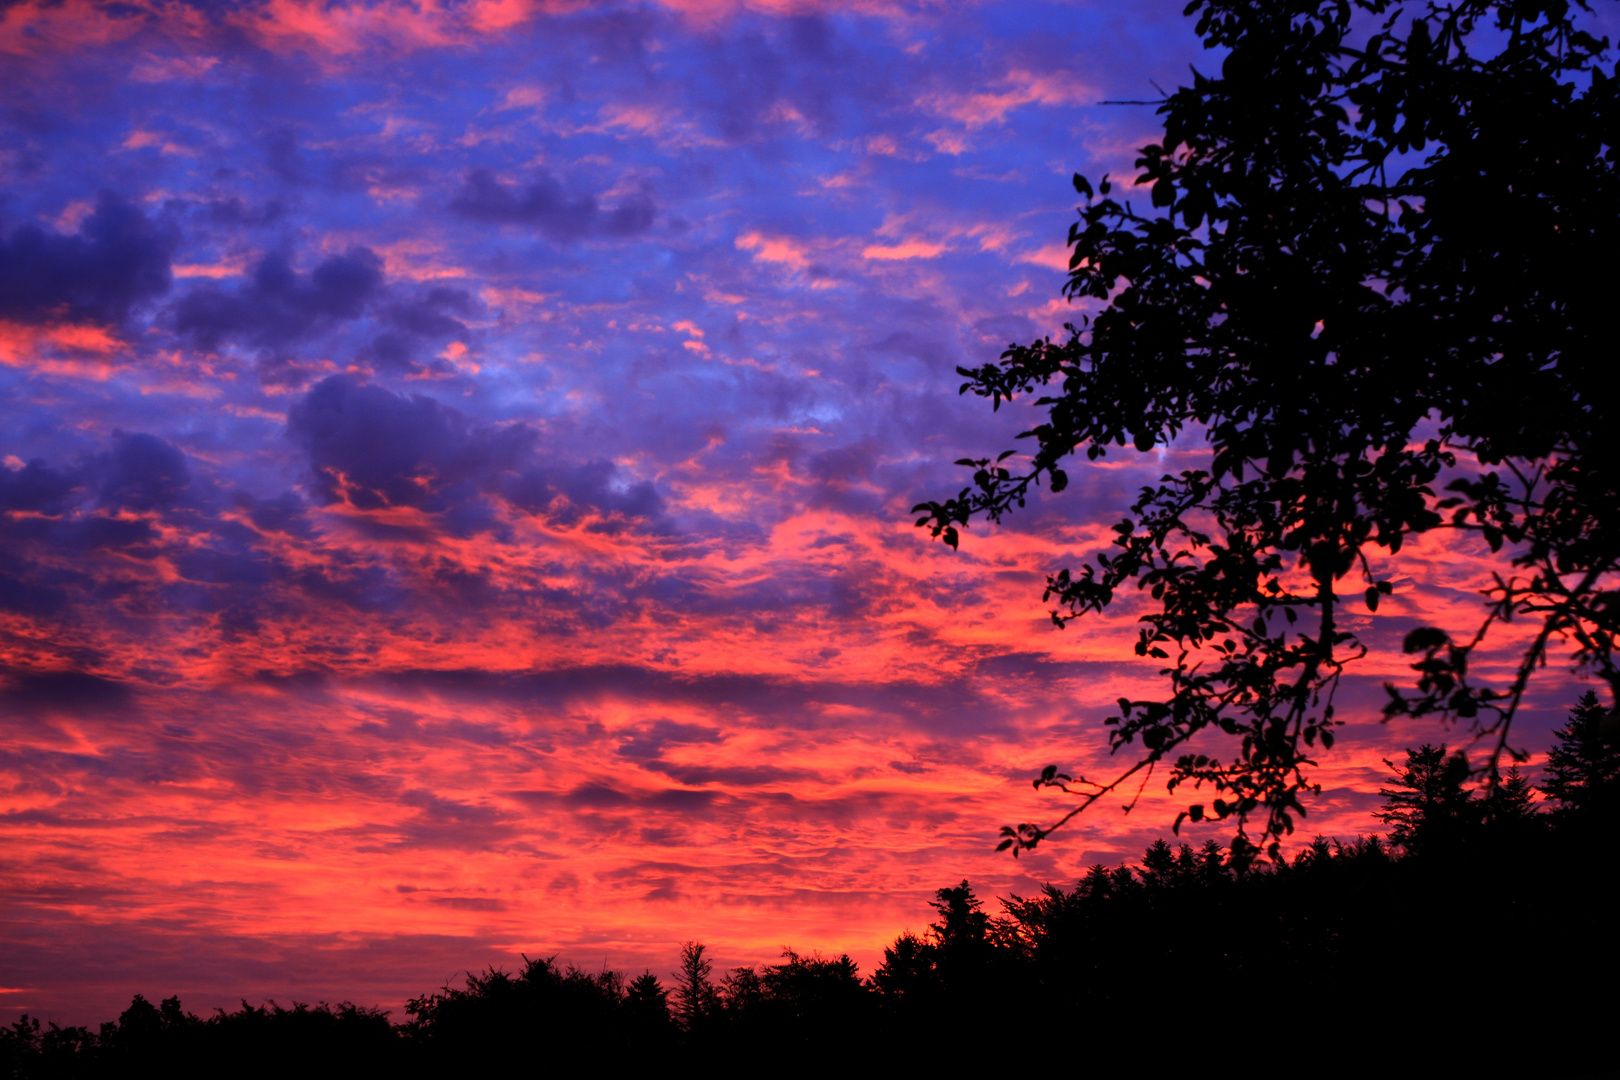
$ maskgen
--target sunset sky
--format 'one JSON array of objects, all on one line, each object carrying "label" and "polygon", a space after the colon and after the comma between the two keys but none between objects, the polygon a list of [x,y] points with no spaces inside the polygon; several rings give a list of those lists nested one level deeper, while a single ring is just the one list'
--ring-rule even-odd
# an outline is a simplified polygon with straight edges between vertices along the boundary
[{"label": "sunset sky", "polygon": [[[1180,3],[586,2],[531,0],[399,3],[5,0],[0,12],[0,1021],[24,1011],[69,1023],[110,1018],[138,991],[201,1011],[245,997],[400,1004],[466,970],[533,956],[667,974],[682,939],[706,940],[722,966],[771,960],[783,946],[852,954],[868,974],[897,932],[925,926],[932,890],[968,877],[987,898],[1072,881],[1086,865],[1135,857],[1175,816],[1156,781],[1130,816],[1108,804],[1021,861],[993,853],[998,826],[1062,812],[1028,781],[1046,763],[1104,772],[1106,702],[1155,692],[1153,669],[1132,659],[1134,599],[1108,621],[1054,630],[1040,605],[1043,575],[1099,549],[1136,487],[1165,471],[1164,451],[1071,470],[1072,487],[999,528],[974,527],[954,554],[913,526],[908,507],[965,482],[953,459],[1009,448],[1030,414],[957,396],[956,368],[1060,328],[1080,312],[1060,299],[1075,172],[1124,174],[1156,129],[1152,109],[1098,104],[1175,87],[1202,58]],[[1385,755],[1448,735],[1431,724],[1378,725],[1378,683],[1407,674],[1393,643],[1419,622],[1470,630],[1485,561],[1437,539],[1404,553],[1392,603],[1354,621],[1376,647],[1348,691],[1350,722],[1305,829],[1345,837],[1369,830]],[[1559,666],[1544,675],[1521,742],[1537,751],[1579,689]]]}]

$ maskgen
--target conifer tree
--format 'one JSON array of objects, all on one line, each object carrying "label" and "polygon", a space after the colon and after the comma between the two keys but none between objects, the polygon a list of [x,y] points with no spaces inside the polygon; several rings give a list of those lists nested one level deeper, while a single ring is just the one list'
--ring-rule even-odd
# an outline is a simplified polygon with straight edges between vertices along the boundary
[{"label": "conifer tree", "polygon": [[1460,751],[1448,755],[1445,745],[1424,744],[1416,750],[1407,750],[1405,768],[1399,767],[1387,759],[1383,762],[1396,772],[1394,786],[1380,789],[1385,805],[1373,815],[1391,827],[1390,839],[1414,854],[1425,853],[1454,844],[1478,818],[1480,808],[1471,791],[1462,786],[1471,776],[1467,757]]},{"label": "conifer tree", "polygon": [[1620,797],[1620,731],[1616,731],[1613,718],[1592,691],[1587,691],[1570,712],[1567,722],[1555,733],[1558,741],[1549,752],[1542,787],[1550,797],[1558,801],[1562,814],[1595,815],[1613,814]]},{"label": "conifer tree", "polygon": [[702,1026],[714,1013],[718,1004],[717,990],[711,980],[712,962],[708,959],[706,946],[693,940],[681,945],[680,967],[674,990],[677,1017],[682,1027],[690,1031]]},{"label": "conifer tree", "polygon": [[1483,809],[1486,819],[1496,826],[1516,827],[1534,820],[1537,814],[1533,788],[1516,763],[1503,776],[1500,783],[1485,797]]}]

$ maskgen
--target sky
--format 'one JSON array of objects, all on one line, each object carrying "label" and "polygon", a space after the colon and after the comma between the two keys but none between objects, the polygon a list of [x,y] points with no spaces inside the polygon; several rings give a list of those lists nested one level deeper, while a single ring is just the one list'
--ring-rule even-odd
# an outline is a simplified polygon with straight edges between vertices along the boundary
[{"label": "sky", "polygon": [[[868,973],[900,930],[924,928],[932,891],[968,878],[986,898],[1031,891],[1140,854],[1180,806],[1151,784],[1133,813],[1106,804],[1019,861],[993,851],[999,825],[1053,819],[1065,805],[1028,782],[1048,762],[1098,775],[1111,767],[1099,720],[1117,696],[1153,694],[1155,673],[1130,654],[1140,604],[1057,631],[1040,603],[1045,574],[1103,548],[1134,490],[1168,467],[1164,449],[1071,470],[1071,488],[950,551],[914,527],[908,508],[966,482],[954,460],[1008,449],[1031,414],[958,396],[955,369],[1050,333],[1082,312],[1060,298],[1075,173],[1124,175],[1156,130],[1152,109],[1119,105],[1213,68],[1176,3],[489,0],[357,3],[0,1],[0,854],[0,1019],[106,1020],[138,992],[202,1011],[239,1000],[343,1000],[392,1008],[467,971],[533,956],[667,974],[682,940],[706,941],[720,966],[771,961],[784,946],[852,955]],[[1403,551],[1392,600],[1354,623],[1375,649],[1346,689],[1349,721],[1304,829],[1347,838],[1370,830],[1386,755],[1456,733],[1376,721],[1380,682],[1408,675],[1394,643],[1415,624],[1471,629],[1487,563],[1463,544],[1430,540]],[[1555,664],[1520,731],[1535,752],[1579,689]]]}]

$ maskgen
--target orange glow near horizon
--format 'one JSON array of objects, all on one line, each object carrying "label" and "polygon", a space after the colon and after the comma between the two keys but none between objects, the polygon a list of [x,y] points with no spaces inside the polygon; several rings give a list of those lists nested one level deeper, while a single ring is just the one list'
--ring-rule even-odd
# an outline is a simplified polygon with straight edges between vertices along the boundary
[{"label": "orange glow near horizon", "polygon": [[[762,627],[757,613],[662,609],[597,627],[445,605],[424,623],[349,616],[339,626],[300,610],[233,642],[212,621],[178,619],[158,638],[145,621],[83,630],[78,638],[12,618],[2,625],[12,670],[51,651],[104,656],[94,675],[137,689],[116,706],[39,710],[11,749],[64,755],[79,767],[57,777],[58,789],[9,793],[8,886],[13,893],[48,893],[66,878],[97,883],[89,897],[60,896],[59,910],[81,925],[184,924],[207,937],[344,944],[376,937],[464,940],[465,967],[552,953],[582,964],[668,971],[680,940],[706,940],[723,964],[763,962],[785,947],[851,954],[869,973],[899,931],[924,927],[931,891],[966,876],[989,898],[1075,880],[1087,865],[1133,859],[1183,805],[1151,782],[1128,817],[1117,801],[1094,809],[1032,856],[1016,861],[990,851],[997,825],[1056,817],[1062,798],[1029,791],[1028,778],[1050,761],[1095,777],[1111,769],[1096,720],[1118,694],[1152,696],[1156,679],[1130,655],[1130,615],[1055,631],[1039,608],[1035,568],[1097,545],[1105,529],[975,535],[954,555],[901,521],[806,513],[783,521],[749,551],[663,550],[632,537],[526,522],[525,540],[502,551],[476,542],[407,542],[388,559],[396,572],[432,576],[449,564],[501,591],[523,581],[570,589],[583,562],[633,580],[653,561],[685,566],[711,599],[783,578],[852,575],[890,598],[855,624],[786,611]],[[1411,731],[1358,722],[1324,764],[1302,837],[1368,832],[1370,802]],[[1405,565],[1435,581],[1405,580],[1381,615],[1350,620],[1378,644],[1377,624],[1465,623],[1474,585],[1441,540],[1415,548]],[[1363,663],[1357,684],[1404,677],[1404,662],[1387,641]],[[162,774],[96,782],[100,762],[161,761]],[[409,984],[357,986],[397,1009]],[[62,787],[94,800],[94,815],[76,814]],[[289,993],[272,984],[229,993]],[[209,1002],[220,990],[177,988]],[[354,538],[342,560],[366,557]],[[1002,718],[988,731],[972,711]]]}]

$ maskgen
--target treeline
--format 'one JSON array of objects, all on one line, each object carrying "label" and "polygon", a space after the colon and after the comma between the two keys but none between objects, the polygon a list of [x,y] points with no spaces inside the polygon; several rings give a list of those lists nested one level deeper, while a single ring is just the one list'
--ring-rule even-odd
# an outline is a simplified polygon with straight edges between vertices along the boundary
[{"label": "treeline", "polygon": [[199,1019],[172,997],[155,1006],[141,998],[100,1029],[46,1027],[26,1017],[0,1032],[0,1077],[158,1075],[457,1075],[494,1068],[525,1075],[568,1069],[754,1068],[793,1073],[948,1064],[988,1051],[1038,1067],[1166,1069],[1216,1074],[1340,1073],[1577,1075],[1614,1069],[1614,852],[1620,804],[1620,748],[1613,721],[1589,693],[1572,712],[1535,790],[1515,771],[1487,797],[1470,785],[1466,758],[1431,745],[1407,752],[1381,795],[1389,839],[1315,840],[1287,862],[1270,862],[1244,846],[1152,844],[1136,866],[1093,866],[1075,886],[1004,898],[992,914],[966,882],[937,892],[926,932],[901,934],[866,978],[849,958],[785,953],[778,963],[716,972],[703,944],[687,943],[675,978],[588,971],[537,958],[515,973],[493,969],[409,1002],[404,1023],[354,1005],[247,1006]]}]

